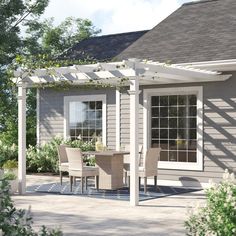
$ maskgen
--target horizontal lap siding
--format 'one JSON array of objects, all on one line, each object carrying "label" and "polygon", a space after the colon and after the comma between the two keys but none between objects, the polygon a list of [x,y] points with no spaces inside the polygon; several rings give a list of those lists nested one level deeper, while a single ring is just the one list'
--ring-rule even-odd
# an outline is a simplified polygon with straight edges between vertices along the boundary
[{"label": "horizontal lap siding", "polygon": [[[233,77],[224,82],[201,83],[180,85],[175,87],[188,86],[203,86],[204,106],[204,171],[196,171],[161,169],[158,170],[158,178],[161,180],[172,180],[177,181],[185,178],[202,182],[207,182],[211,178],[219,181],[226,167],[232,171],[236,171],[236,88],[236,72]],[[83,91],[73,89],[69,91],[57,91],[50,89],[40,90],[40,143],[47,141],[58,134],[63,135],[64,129],[63,118],[64,114],[63,107],[64,96],[82,95],[89,94],[107,94],[107,143],[110,148],[115,148],[116,134],[116,113],[115,90],[109,89],[105,91],[97,90],[91,91],[87,90]],[[121,131],[120,141],[121,145],[129,144],[130,132],[129,128],[130,124],[129,120],[129,94],[124,90],[122,90],[120,100],[120,133]],[[139,115],[139,143],[143,144],[143,96],[141,92],[140,96]],[[147,86],[146,88],[153,88],[153,86]],[[155,86],[158,88],[168,86]],[[144,89],[140,88],[142,92]]]},{"label": "horizontal lap siding", "polygon": [[[236,91],[236,73],[233,73],[233,76],[228,81],[222,82],[216,82],[200,84],[200,83],[184,85],[182,86],[203,86],[203,93],[204,113],[203,117],[204,125],[204,132],[203,136],[204,144],[204,164],[203,162],[204,167],[203,171],[194,171],[162,169],[158,169],[158,178],[162,180],[169,180],[178,181],[184,178],[189,180],[207,183],[211,179],[218,181],[220,180],[225,169],[236,172]],[[175,87],[180,87],[180,85]]]},{"label": "horizontal lap siding", "polygon": [[48,88],[40,90],[39,107],[40,112],[39,117],[39,143],[42,144],[49,141],[56,136],[64,137],[64,97],[67,96],[92,95],[97,94],[106,94],[107,104],[107,146],[113,149],[115,148],[116,120],[115,90],[111,89],[105,90],[80,90],[76,89],[66,90],[60,90],[60,91]]},{"label": "horizontal lap siding", "polygon": [[[130,143],[130,99],[129,94],[125,91],[121,91],[121,93],[120,100],[121,98],[120,105],[120,119],[121,137],[121,141],[120,139],[121,146]],[[143,108],[142,104],[143,102],[142,96],[142,92],[140,95],[139,115],[139,143],[142,144],[143,144]]]}]

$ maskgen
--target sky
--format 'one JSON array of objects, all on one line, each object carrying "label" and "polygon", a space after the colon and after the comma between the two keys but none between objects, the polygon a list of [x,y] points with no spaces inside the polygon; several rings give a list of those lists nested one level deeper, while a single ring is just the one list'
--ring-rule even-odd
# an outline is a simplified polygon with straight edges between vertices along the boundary
[{"label": "sky", "polygon": [[192,0],[50,0],[50,3],[44,14],[43,18],[55,17],[55,24],[58,24],[67,17],[71,16],[79,18],[85,18],[90,19],[97,28],[102,30],[102,35],[109,34],[126,32],[150,29],[152,28],[169,15],[184,3]]}]

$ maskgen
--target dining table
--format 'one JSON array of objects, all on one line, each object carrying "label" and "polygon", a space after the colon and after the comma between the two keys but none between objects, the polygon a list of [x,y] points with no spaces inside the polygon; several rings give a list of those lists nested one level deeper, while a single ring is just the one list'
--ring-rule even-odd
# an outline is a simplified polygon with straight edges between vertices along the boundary
[{"label": "dining table", "polygon": [[95,157],[95,166],[99,168],[99,189],[112,190],[123,188],[123,171],[124,155],[128,155],[130,153],[126,151],[104,150],[106,151],[91,151],[83,152],[83,155],[94,155]]}]

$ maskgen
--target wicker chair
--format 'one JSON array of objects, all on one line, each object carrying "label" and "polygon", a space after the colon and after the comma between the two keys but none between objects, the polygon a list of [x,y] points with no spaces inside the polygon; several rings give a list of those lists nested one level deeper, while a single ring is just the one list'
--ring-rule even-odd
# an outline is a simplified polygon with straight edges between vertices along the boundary
[{"label": "wicker chair", "polygon": [[[124,162],[123,167],[125,178],[125,184],[128,184],[127,181],[128,172],[130,171],[130,155],[128,154],[126,155],[124,155]],[[140,144],[139,147],[139,166],[141,162],[141,160],[143,149],[143,145]],[[130,146],[131,145],[127,144],[124,149],[126,151],[130,151]]]},{"label": "wicker chair", "polygon": [[96,182],[95,180],[97,189],[98,189],[99,183],[98,184],[99,178],[99,168],[95,167],[84,166],[83,164],[83,160],[81,150],[78,148],[66,148],[67,158],[68,156],[69,168],[70,188],[71,192],[72,190],[72,188],[73,178],[80,177],[81,179],[81,193],[83,193],[84,185],[84,178],[86,178],[86,190],[87,188],[87,177],[95,176]]},{"label": "wicker chair", "polygon": [[[141,178],[144,178],[144,191],[146,194],[147,190],[147,177],[149,177],[153,176],[154,178],[154,185],[157,186],[157,183],[158,161],[160,157],[160,154],[161,148],[149,148],[147,151],[145,156],[144,157],[144,161],[143,166],[139,167],[139,172],[138,170],[139,178],[139,184],[140,186]],[[127,172],[128,176],[130,176],[130,172]]]},{"label": "wicker chair", "polygon": [[65,145],[59,145],[57,148],[58,152],[59,162],[59,166],[60,180],[61,186],[62,184],[63,172],[68,172],[69,170],[69,165],[66,151],[65,149],[71,146]]}]

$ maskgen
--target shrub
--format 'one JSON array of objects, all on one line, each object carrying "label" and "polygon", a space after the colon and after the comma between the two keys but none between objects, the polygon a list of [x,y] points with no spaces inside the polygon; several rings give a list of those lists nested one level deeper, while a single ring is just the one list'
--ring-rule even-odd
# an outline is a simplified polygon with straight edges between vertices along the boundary
[{"label": "shrub", "polygon": [[[57,146],[61,144],[66,144],[72,147],[77,147],[81,149],[83,151],[91,151],[95,150],[95,147],[93,142],[86,142],[79,140],[75,140],[73,141],[69,139],[65,140],[61,138],[57,137],[52,140],[44,145],[40,146],[30,146],[27,151],[27,170],[31,172],[48,172],[57,173],[59,169],[58,166],[58,159]],[[87,162],[90,166],[93,163],[92,159],[87,158]]]},{"label": "shrub", "polygon": [[2,167],[4,163],[8,160],[17,160],[18,158],[18,147],[14,144],[10,146],[4,143],[0,140],[0,168]]},{"label": "shrub", "polygon": [[35,232],[32,227],[32,223],[33,223],[31,215],[30,209],[27,211],[23,210],[19,210],[14,207],[13,202],[11,199],[9,192],[9,185],[8,180],[5,176],[4,178],[0,179],[0,234],[2,229],[2,231],[4,236],[55,236],[59,236],[63,235],[61,231],[53,229],[49,229],[44,226],[42,226],[39,232]]},{"label": "shrub", "polygon": [[187,230],[187,235],[192,236],[227,236],[231,236],[236,235],[236,183],[235,178],[233,173],[230,175],[227,169],[223,177],[223,180],[219,185],[212,183],[212,185],[206,192],[207,202],[205,207],[197,208],[191,211],[189,219],[185,222],[185,226]]},{"label": "shrub", "polygon": [[6,161],[3,165],[3,169],[7,169],[10,170],[18,168],[18,162],[15,160],[10,160]]}]

